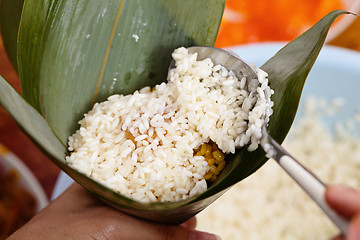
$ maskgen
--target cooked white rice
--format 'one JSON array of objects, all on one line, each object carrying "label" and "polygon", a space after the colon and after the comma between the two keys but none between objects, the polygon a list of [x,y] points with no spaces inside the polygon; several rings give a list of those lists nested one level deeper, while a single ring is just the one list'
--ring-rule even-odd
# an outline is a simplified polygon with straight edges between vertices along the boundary
[{"label": "cooked white rice", "polygon": [[[310,199],[277,164],[274,160],[270,160],[259,170],[248,178],[233,187],[218,200],[198,215],[198,229],[216,233],[226,240],[242,239],[253,240],[279,239],[284,240],[326,240],[337,234],[338,230],[314,203]],[[331,134],[328,127],[322,122],[321,118],[327,113],[323,110],[334,109],[339,102],[335,101],[333,107],[319,99],[308,99],[306,103],[305,116],[299,119],[284,143],[284,147],[296,158],[327,183],[342,183],[360,189],[360,139],[349,132],[349,128],[354,126],[355,121],[351,121],[341,125],[336,126],[336,135]]]},{"label": "cooked white rice", "polygon": [[72,153],[66,159],[70,166],[87,175],[106,186],[128,197],[142,202],[157,201],[177,201],[204,192],[207,188],[207,184],[203,177],[209,169],[208,165],[203,156],[193,156],[194,149],[211,140],[225,153],[234,153],[236,148],[248,145],[250,151],[257,149],[261,133],[261,128],[266,114],[271,114],[272,103],[269,96],[273,93],[269,87],[266,73],[258,68],[259,85],[255,92],[249,92],[246,87],[246,78],[240,79],[220,65],[215,66],[210,59],[197,61],[197,54],[189,54],[186,48],[178,48],[172,55],[176,63],[176,68],[169,71],[168,82],[158,85],[152,90],[146,87],[130,95],[114,95],[109,97],[107,101],[95,104],[93,108],[79,123],[81,127],[73,136],[69,137],[69,149]]}]

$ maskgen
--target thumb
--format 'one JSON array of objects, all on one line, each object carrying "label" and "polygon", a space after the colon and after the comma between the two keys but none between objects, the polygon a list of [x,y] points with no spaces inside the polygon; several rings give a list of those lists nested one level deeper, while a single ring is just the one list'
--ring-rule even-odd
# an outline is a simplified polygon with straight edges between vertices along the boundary
[{"label": "thumb", "polygon": [[326,188],[325,198],[329,205],[337,212],[344,217],[348,219],[352,218],[357,212],[360,212],[360,192],[353,189],[349,187],[345,186],[337,185],[333,185],[335,186],[330,186]]},{"label": "thumb", "polygon": [[150,234],[146,236],[148,237],[151,235],[150,239],[182,240],[184,239],[189,240],[221,240],[219,239],[221,238],[216,235],[205,232],[198,231],[181,226],[172,226],[160,224],[157,228],[152,228],[147,230],[152,231],[154,231]]}]

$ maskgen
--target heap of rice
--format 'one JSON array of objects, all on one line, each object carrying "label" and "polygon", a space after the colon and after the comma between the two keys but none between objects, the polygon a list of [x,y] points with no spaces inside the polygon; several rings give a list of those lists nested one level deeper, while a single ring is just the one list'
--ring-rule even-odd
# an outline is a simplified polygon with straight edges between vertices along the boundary
[{"label": "heap of rice", "polygon": [[69,137],[69,150],[72,154],[66,159],[70,166],[108,187],[128,197],[142,202],[157,201],[163,202],[180,200],[203,192],[208,188],[204,177],[209,167],[203,156],[194,156],[194,149],[211,140],[225,153],[234,153],[237,147],[242,147],[249,144],[249,150],[255,150],[258,146],[262,126],[265,116],[271,114],[272,103],[270,99],[272,92],[268,85],[267,74],[258,68],[259,87],[253,92],[248,92],[246,84],[246,77],[238,80],[233,73],[219,65],[214,66],[210,59],[197,61],[197,54],[189,54],[186,48],[178,48],[172,55],[176,63],[176,68],[169,71],[168,82],[157,85],[152,91],[148,86],[130,95],[114,95],[109,97],[107,101],[95,104],[93,108],[79,123],[81,127],[73,136]]},{"label": "heap of rice", "polygon": [[[277,164],[274,160],[270,160],[260,169],[248,178],[234,186],[218,200],[198,215],[198,229],[205,231],[216,233],[226,240],[242,239],[253,240],[279,239],[284,240],[304,240],[317,239],[326,240],[338,233],[337,229],[316,205]],[[360,189],[360,138],[354,135],[349,127],[357,123],[352,119],[336,124],[335,134],[329,131],[329,127],[324,124],[320,117],[327,115],[330,104],[326,103],[321,99],[306,99],[305,115],[298,120],[284,143],[284,147],[296,158],[326,182],[336,184],[341,183]],[[334,105],[329,108],[338,107],[339,101],[334,100]]]}]

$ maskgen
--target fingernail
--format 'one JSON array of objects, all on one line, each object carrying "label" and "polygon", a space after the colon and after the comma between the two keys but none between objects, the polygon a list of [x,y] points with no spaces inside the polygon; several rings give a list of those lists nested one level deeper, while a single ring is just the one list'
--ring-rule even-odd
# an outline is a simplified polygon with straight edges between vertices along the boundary
[{"label": "fingernail", "polygon": [[189,238],[189,240],[221,240],[221,239],[218,235],[212,234],[206,232],[194,231],[190,231]]}]

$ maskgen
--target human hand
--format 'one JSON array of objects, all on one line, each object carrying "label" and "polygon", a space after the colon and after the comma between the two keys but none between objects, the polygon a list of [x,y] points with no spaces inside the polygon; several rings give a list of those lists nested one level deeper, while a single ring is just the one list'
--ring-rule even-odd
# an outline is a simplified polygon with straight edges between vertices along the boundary
[{"label": "human hand", "polygon": [[336,236],[331,240],[360,240],[360,192],[345,186],[337,186],[333,185],[335,186],[330,186],[326,188],[325,198],[329,205],[338,213],[342,216],[350,221],[349,229],[348,230],[346,236]]},{"label": "human hand", "polygon": [[24,239],[28,240],[35,239],[87,239],[91,240],[116,239],[141,239],[168,240],[172,239],[177,240],[217,240],[217,236],[208,233],[200,232],[195,230],[196,222],[195,217],[178,226],[175,226],[153,223],[141,220],[125,214],[106,205],[86,191],[79,185],[75,183],[57,199],[51,203],[24,226],[12,235],[9,240],[15,239],[20,240]]}]

